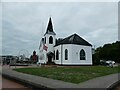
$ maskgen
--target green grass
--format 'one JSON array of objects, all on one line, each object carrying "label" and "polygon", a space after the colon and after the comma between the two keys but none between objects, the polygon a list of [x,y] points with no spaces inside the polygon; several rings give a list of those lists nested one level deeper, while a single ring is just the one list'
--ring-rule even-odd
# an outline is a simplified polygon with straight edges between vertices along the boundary
[{"label": "green grass", "polygon": [[107,75],[120,72],[118,69],[118,67],[110,68],[111,67],[101,66],[81,66],[79,67],[49,67],[33,68],[21,68],[13,69],[16,71],[29,74],[36,75],[38,76],[50,78],[64,81],[66,82],[79,83],[93,78]]}]

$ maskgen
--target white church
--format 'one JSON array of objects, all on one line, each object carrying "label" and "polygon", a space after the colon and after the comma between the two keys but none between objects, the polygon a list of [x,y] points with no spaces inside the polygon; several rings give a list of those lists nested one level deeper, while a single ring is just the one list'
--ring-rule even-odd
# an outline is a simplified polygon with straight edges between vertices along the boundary
[{"label": "white church", "polygon": [[56,39],[56,33],[54,32],[51,18],[50,17],[48,24],[46,32],[40,42],[39,51],[40,51],[39,58],[39,62],[42,64],[47,64],[51,63],[59,65],[92,65],[92,45],[88,42],[79,36],[80,35],[74,34],[69,36],[63,39]]}]

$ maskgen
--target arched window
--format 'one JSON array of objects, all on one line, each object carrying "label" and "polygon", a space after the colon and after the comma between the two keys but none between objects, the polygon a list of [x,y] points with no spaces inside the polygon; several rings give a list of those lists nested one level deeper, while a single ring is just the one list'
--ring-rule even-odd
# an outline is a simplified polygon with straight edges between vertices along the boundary
[{"label": "arched window", "polygon": [[54,50],[53,60],[55,60],[55,52]]},{"label": "arched window", "polygon": [[46,36],[45,38],[45,41],[44,41],[46,45]]},{"label": "arched window", "polygon": [[80,52],[80,60],[85,60],[86,58],[85,51],[82,49]]},{"label": "arched window", "polygon": [[59,51],[57,49],[56,54],[56,60],[59,60]]},{"label": "arched window", "polygon": [[69,50],[65,49],[65,60],[68,60],[68,51]]},{"label": "arched window", "polygon": [[49,38],[49,44],[53,44],[53,37],[51,35]]}]

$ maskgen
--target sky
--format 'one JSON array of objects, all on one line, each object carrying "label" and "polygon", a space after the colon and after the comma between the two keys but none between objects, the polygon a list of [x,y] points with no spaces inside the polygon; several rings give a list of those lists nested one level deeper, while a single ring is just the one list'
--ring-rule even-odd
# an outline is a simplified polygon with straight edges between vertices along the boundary
[{"label": "sky", "polygon": [[2,5],[2,38],[2,54],[5,55],[19,55],[19,54],[22,50],[26,50],[30,56],[35,49],[39,55],[39,47],[40,41],[46,31],[47,25],[50,17],[52,18],[53,26],[57,38],[64,38],[75,33],[76,33],[97,48],[97,47],[102,46],[107,43],[112,43],[118,40],[118,3],[116,2],[3,2]]}]

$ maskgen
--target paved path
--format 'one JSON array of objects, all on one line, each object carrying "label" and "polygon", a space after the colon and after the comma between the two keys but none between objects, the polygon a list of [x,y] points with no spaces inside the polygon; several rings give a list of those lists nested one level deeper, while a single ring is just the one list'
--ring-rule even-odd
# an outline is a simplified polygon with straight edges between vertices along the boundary
[{"label": "paved path", "polygon": [[[11,90],[13,89],[16,90],[14,89],[22,90],[20,89],[25,90],[32,90],[32,89],[25,86],[17,82],[7,79],[3,77],[2,76],[0,71],[0,90],[5,90],[3,89],[8,90],[10,87]],[[7,65],[4,66],[5,69],[9,69],[9,66]],[[1,65],[0,68],[2,69]]]},{"label": "paved path", "polygon": [[25,74],[18,72],[11,70],[13,69],[3,68],[3,75],[5,75],[11,78],[13,78],[20,81],[20,82],[27,83],[36,87],[41,88],[41,87],[44,88],[52,88],[56,89],[63,88],[104,88],[104,89],[108,88],[115,83],[120,80],[120,78],[117,77],[120,75],[120,73],[105,76],[92,79],[79,84],[75,84],[61,81],[57,80],[55,80],[43,77],[37,76],[26,74]]},{"label": "paved path", "polygon": [[25,86],[18,83],[10,80],[3,77],[2,80],[2,86],[3,90],[4,88],[8,89],[7,88],[17,89],[28,90],[33,90],[31,88],[25,87]]},{"label": "paved path", "polygon": [[79,84],[81,86],[79,87],[85,88],[89,88],[87,87],[92,88],[94,87],[95,88],[108,88],[113,84],[117,82],[119,80],[120,80],[118,77],[119,75],[120,77],[120,72],[119,74],[117,73],[118,74],[113,74],[105,76],[95,78],[84,82]]}]

